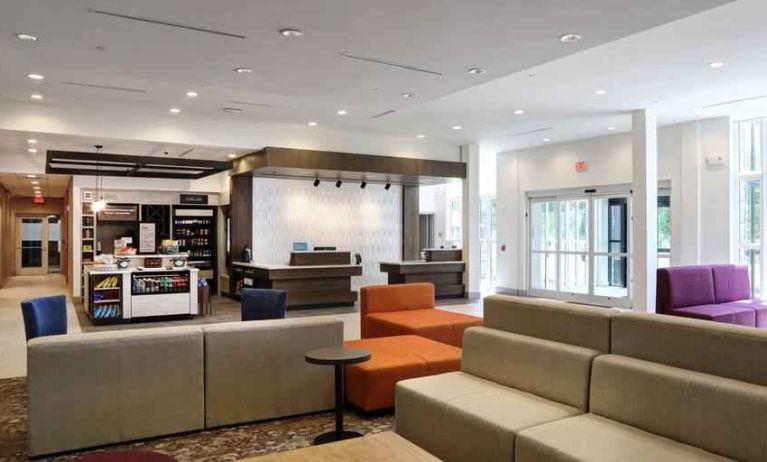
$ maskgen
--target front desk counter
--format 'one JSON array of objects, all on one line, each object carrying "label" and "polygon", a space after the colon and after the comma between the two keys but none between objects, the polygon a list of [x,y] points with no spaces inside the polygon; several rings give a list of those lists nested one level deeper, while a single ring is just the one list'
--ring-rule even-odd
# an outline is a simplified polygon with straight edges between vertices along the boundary
[{"label": "front desk counter", "polygon": [[261,264],[250,262],[233,262],[230,283],[232,287],[230,293],[234,294],[234,298],[239,299],[240,293],[243,288],[263,288],[284,289],[287,294],[287,308],[346,306],[353,306],[357,299],[357,292],[352,290],[352,277],[362,276],[362,266],[350,264],[314,265],[293,266],[289,265]]},{"label": "front desk counter", "polygon": [[86,312],[94,325],[130,322],[132,319],[184,315],[191,316],[199,314],[197,283],[198,277],[198,269],[189,267],[181,268],[132,268],[112,270],[96,270],[92,267],[86,267],[84,304]]},{"label": "front desk counter", "polygon": [[462,298],[466,296],[463,280],[465,268],[465,263],[461,261],[443,261],[429,262],[421,260],[408,261],[380,262],[380,271],[388,274],[388,284],[395,284],[429,282],[435,284],[435,298]]}]

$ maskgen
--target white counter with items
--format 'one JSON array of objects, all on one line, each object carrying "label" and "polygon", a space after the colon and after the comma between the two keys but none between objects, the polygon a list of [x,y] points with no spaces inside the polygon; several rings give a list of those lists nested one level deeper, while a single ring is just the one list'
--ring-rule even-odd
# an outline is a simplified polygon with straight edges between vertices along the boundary
[{"label": "white counter with items", "polygon": [[124,269],[98,269],[86,267],[84,306],[93,324],[121,323],[132,319],[161,316],[184,315],[192,316],[199,314],[198,295],[198,269],[189,267],[175,267],[155,268],[132,267]]}]

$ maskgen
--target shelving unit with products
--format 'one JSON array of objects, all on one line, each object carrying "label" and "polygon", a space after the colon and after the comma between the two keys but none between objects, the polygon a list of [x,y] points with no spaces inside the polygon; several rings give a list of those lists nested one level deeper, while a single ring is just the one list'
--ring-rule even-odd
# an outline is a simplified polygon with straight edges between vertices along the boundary
[{"label": "shelving unit with products", "polygon": [[212,207],[175,206],[173,210],[173,238],[178,241],[180,252],[188,254],[188,264],[199,269],[199,277],[207,280],[212,290],[215,294],[217,281],[216,224],[216,208]]},{"label": "shelving unit with products", "polygon": [[97,250],[96,247],[96,222],[95,215],[92,210],[92,202],[82,202],[81,245],[81,262],[84,264],[92,264]]},{"label": "shelving unit with products", "polygon": [[123,321],[123,275],[119,273],[108,273],[104,274],[90,273],[88,283],[87,312],[91,322],[95,325],[118,323]]}]

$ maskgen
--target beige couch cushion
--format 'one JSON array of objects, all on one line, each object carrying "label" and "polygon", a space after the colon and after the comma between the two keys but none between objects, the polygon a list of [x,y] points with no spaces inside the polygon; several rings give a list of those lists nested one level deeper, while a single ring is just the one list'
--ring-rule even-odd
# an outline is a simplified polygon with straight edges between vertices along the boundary
[{"label": "beige couch cushion", "polygon": [[707,373],[767,386],[767,337],[767,330],[664,315],[633,313],[621,313],[612,318],[612,353]]},{"label": "beige couch cushion", "polygon": [[594,360],[592,378],[590,412],[684,443],[699,447],[711,452],[743,461],[763,461],[767,459],[767,388],[747,383],[616,355],[603,355]]},{"label": "beige couch cushion", "polygon": [[29,451],[32,456],[199,429],[204,426],[203,365],[203,337],[200,327],[174,327],[64,335],[32,339],[28,344],[29,442]]},{"label": "beige couch cushion", "polygon": [[343,346],[343,321],[306,318],[296,319],[224,323],[204,327],[206,355],[205,360],[206,388],[205,392],[206,428],[326,410],[334,407],[334,378],[333,367],[308,364],[305,360],[305,353],[313,349]]},{"label": "beige couch cushion", "polygon": [[515,434],[525,428],[578,414],[577,409],[528,393],[513,389],[461,372],[456,372],[398,382],[396,389],[396,432],[445,461],[509,461],[513,459]]},{"label": "beige couch cushion", "polygon": [[592,462],[644,462],[648,461],[679,462],[721,462],[733,460],[647,432],[592,414],[588,414],[556,421],[524,430],[517,435],[515,462]]},{"label": "beige couch cushion", "polygon": [[464,335],[464,347],[462,359],[462,371],[511,387],[578,408],[585,412],[588,406],[590,373],[592,361],[599,351],[483,327],[475,327],[467,330]]},{"label": "beige couch cushion", "polygon": [[610,346],[610,318],[613,313],[612,309],[587,306],[535,298],[497,295],[484,298],[484,326],[529,336],[561,342],[607,352]]}]

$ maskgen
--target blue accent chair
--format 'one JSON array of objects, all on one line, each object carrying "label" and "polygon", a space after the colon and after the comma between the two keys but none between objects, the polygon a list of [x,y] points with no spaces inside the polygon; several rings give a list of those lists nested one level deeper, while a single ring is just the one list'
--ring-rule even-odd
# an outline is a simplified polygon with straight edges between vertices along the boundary
[{"label": "blue accent chair", "polygon": [[286,310],[286,291],[278,289],[243,289],[241,293],[241,317],[242,321],[277,319],[281,319],[285,318]]},{"label": "blue accent chair", "polygon": [[27,341],[33,338],[43,336],[66,334],[67,332],[66,296],[62,295],[52,296],[28,299],[21,302],[22,311],[25,327]]}]

